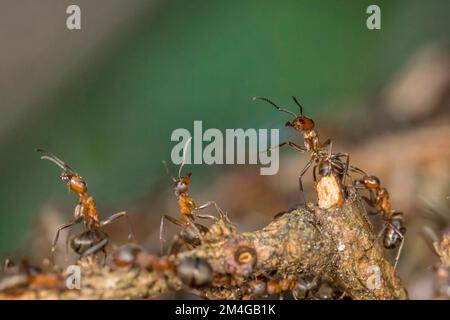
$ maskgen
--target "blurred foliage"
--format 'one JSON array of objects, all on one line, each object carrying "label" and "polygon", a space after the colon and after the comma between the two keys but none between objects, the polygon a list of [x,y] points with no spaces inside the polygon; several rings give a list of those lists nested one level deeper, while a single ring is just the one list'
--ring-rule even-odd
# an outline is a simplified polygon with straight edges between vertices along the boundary
[{"label": "blurred foliage", "polygon": [[[194,120],[204,120],[204,127],[228,128],[239,127],[281,127],[286,119],[269,108],[250,100],[253,95],[264,95],[285,104],[289,103],[291,94],[299,95],[311,116],[322,114],[330,117],[343,110],[338,108],[339,102],[364,96],[380,87],[410,53],[423,44],[447,38],[449,29],[448,12],[448,1],[375,1],[382,7],[382,31],[369,31],[366,27],[366,9],[373,1],[250,1],[180,1],[161,2],[150,12],[145,12],[87,65],[80,67],[78,75],[69,75],[61,90],[41,103],[46,106],[29,115],[25,122],[16,125],[16,130],[9,140],[1,145],[0,167],[0,253],[18,246],[26,230],[30,228],[44,202],[50,199],[59,199],[71,209],[75,204],[75,199],[58,180],[59,170],[50,163],[40,161],[34,149],[39,146],[55,153],[75,168],[86,178],[103,214],[105,208],[126,209],[128,204],[152,192],[170,188],[170,183],[154,186],[164,173],[160,160],[170,158],[170,135],[173,129],[183,127],[191,129]],[[211,178],[221,167],[202,169],[196,167],[195,172]]]}]

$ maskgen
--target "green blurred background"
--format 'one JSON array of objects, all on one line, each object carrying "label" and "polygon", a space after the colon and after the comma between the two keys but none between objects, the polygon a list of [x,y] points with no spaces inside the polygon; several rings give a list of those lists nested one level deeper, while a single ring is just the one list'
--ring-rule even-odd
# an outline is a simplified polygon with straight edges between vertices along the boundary
[{"label": "green blurred background", "polygon": [[[60,201],[67,209],[65,220],[71,217],[75,199],[58,180],[58,168],[40,160],[34,148],[41,147],[55,153],[75,168],[86,178],[102,212],[107,208],[118,211],[148,195],[170,190],[170,182],[166,179],[161,160],[170,158],[170,133],[178,127],[191,128],[194,120],[204,120],[204,127],[226,128],[281,127],[286,119],[250,99],[255,95],[264,95],[286,104],[293,93],[301,98],[310,116],[331,119],[353,111],[344,103],[365,97],[378,89],[417,47],[449,38],[449,1],[260,1],[38,1],[2,1],[0,18],[2,29],[0,57],[4,68],[0,71],[3,85],[0,89],[1,114],[0,151],[0,252],[4,254],[24,246],[27,232],[32,228],[45,202]],[[80,5],[82,12],[82,31],[68,31],[65,27],[65,8],[71,3]],[[382,30],[369,31],[366,27],[366,7],[375,3],[381,7]],[[206,186],[223,167],[196,166],[194,170]]]}]

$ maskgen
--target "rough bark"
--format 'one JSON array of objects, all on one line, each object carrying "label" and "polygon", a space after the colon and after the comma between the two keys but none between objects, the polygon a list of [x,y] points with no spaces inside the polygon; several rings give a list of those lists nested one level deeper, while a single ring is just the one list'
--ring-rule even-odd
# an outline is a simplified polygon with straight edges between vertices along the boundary
[{"label": "rough bark", "polygon": [[[212,225],[202,244],[195,248],[165,258],[175,264],[189,256],[205,258],[213,269],[214,279],[210,287],[192,291],[202,297],[212,299],[241,299],[249,296],[249,279],[255,279],[258,275],[275,274],[286,276],[291,275],[314,274],[327,279],[335,287],[353,299],[407,299],[408,296],[392,266],[383,256],[384,250],[380,245],[366,216],[365,210],[358,196],[353,190],[349,190],[349,195],[342,207],[323,211],[313,205],[306,208],[300,207],[278,216],[263,229],[253,232],[238,233],[233,225],[224,218]],[[143,268],[113,268],[109,266],[101,267],[90,259],[79,261],[82,277],[81,290],[28,288],[16,293],[0,293],[0,298],[55,299],[135,299],[156,297],[164,292],[188,289],[176,275],[176,270],[154,271]],[[248,263],[239,263],[236,258],[236,252],[243,248],[252,248],[257,255]]]}]

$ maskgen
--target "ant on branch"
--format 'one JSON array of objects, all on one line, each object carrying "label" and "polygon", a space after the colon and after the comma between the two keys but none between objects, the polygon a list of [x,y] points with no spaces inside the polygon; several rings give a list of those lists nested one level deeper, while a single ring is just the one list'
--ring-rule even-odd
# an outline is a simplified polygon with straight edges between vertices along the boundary
[{"label": "ant on branch", "polygon": [[24,260],[18,265],[14,265],[12,261],[8,259],[5,263],[5,267],[3,273],[0,274],[0,292],[11,293],[17,293],[28,287],[32,289],[57,289],[61,288],[63,284],[63,280],[59,275],[42,271],[41,269],[30,264]]},{"label": "ant on branch", "polygon": [[[178,179],[173,177],[171,178],[174,183],[174,192],[178,201],[180,216],[179,220],[167,215],[162,215],[160,226],[160,234],[161,250],[164,239],[163,236],[164,220],[168,220],[174,224],[180,226],[182,229],[176,237],[176,239],[170,251],[178,250],[183,243],[194,247],[200,245],[202,236],[204,234],[208,231],[208,228],[195,222],[195,218],[202,218],[217,221],[217,217],[211,215],[199,214],[198,211],[214,205],[220,216],[222,218],[228,219],[218,205],[214,201],[210,201],[202,205],[198,206],[189,194],[191,172],[189,172],[185,175],[182,175],[182,170],[186,162],[186,152],[190,142],[192,141],[190,137],[183,148],[183,159],[178,172]],[[163,162],[168,173],[167,163]]]},{"label": "ant on branch", "polygon": [[350,170],[363,176],[361,179],[354,181],[353,186],[357,189],[366,189],[369,193],[369,198],[363,195],[362,199],[371,207],[376,209],[375,214],[381,214],[386,222],[380,233],[383,237],[383,246],[387,249],[391,249],[395,248],[399,245],[394,265],[394,269],[396,268],[404,243],[404,236],[406,229],[404,226],[404,222],[403,213],[393,210],[391,204],[389,194],[386,188],[381,187],[380,179],[375,176],[370,176],[362,170],[356,167],[351,166]]},{"label": "ant on branch", "polygon": [[322,279],[317,275],[299,275],[267,276],[260,276],[255,279],[248,282],[249,290],[248,298],[266,297],[276,294],[282,299],[285,293],[290,291],[291,295],[295,300],[318,299],[324,300],[335,299],[341,299],[344,295],[343,293],[330,287],[327,282]]},{"label": "ant on branch", "polygon": [[[325,142],[321,143],[318,134],[315,130],[315,125],[313,120],[303,114],[303,107],[295,96],[291,97],[300,110],[300,115],[297,115],[291,111],[280,107],[277,104],[265,97],[256,96],[252,100],[261,100],[270,104],[279,111],[292,115],[295,118],[284,125],[291,127],[302,134],[304,139],[304,146],[301,146],[294,142],[288,141],[271,148],[269,150],[282,147],[286,145],[300,152],[311,152],[310,159],[301,172],[299,176],[299,186],[305,203],[302,177],[313,164],[313,173],[314,181],[317,182],[322,189],[318,194],[325,195],[324,190],[331,195],[333,194],[331,201],[326,201],[325,208],[342,204],[343,198],[343,188],[348,170],[350,158],[348,153],[332,153],[331,148],[332,144],[331,139],[327,139]],[[316,172],[318,168],[319,181],[317,181]],[[337,181],[336,177],[340,178],[340,182]],[[326,178],[322,183],[321,178]],[[343,158],[346,158],[344,165]],[[325,150],[328,146],[329,150]]]},{"label": "ant on branch", "polygon": [[74,219],[68,223],[58,228],[52,246],[52,252],[56,251],[56,246],[58,241],[60,232],[65,229],[73,226],[84,221],[85,231],[70,238],[70,244],[73,250],[82,258],[100,251],[104,252],[106,260],[106,253],[105,248],[108,243],[109,239],[107,234],[100,229],[121,217],[126,217],[129,233],[128,238],[134,240],[134,235],[128,215],[125,211],[119,212],[112,215],[105,220],[101,220],[93,197],[88,194],[87,189],[87,184],[83,178],[73,169],[56,156],[41,149],[36,150],[42,154],[41,159],[49,160],[54,163],[63,170],[59,178],[67,184],[68,188],[76,194],[79,198],[79,202],[75,208],[74,213]]},{"label": "ant on branch", "polygon": [[213,279],[213,270],[207,260],[203,258],[190,256],[185,257],[176,263],[167,259],[166,257],[159,257],[145,252],[141,247],[134,245],[126,245],[117,249],[113,254],[113,261],[115,266],[119,268],[130,267],[136,267],[143,268],[159,272],[173,272],[180,280],[183,284],[192,289],[201,288],[210,285]]}]

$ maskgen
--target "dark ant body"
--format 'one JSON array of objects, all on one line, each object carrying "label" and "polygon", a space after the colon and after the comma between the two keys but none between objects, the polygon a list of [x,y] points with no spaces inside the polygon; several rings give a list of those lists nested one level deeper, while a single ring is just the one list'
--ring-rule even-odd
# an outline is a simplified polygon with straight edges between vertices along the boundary
[{"label": "dark ant body", "polygon": [[134,244],[126,244],[116,249],[113,253],[113,262],[114,266],[118,268],[131,267],[137,267],[154,271],[160,272],[171,271],[175,271],[176,265],[171,261],[164,257],[160,257],[147,253],[141,246]]},{"label": "dark ant body", "polygon": [[177,264],[176,270],[177,276],[184,284],[190,288],[200,288],[205,287],[211,284],[213,279],[213,271],[210,265],[206,259],[198,257],[186,257]]},{"label": "dark ant body", "polygon": [[96,253],[100,251],[104,253],[106,258],[106,253],[105,248],[109,241],[109,238],[107,234],[99,229],[90,229],[92,230],[87,230],[75,236],[70,239],[70,245],[73,250],[82,258]]},{"label": "dark ant body", "polygon": [[113,254],[113,261],[115,266],[120,268],[127,267],[138,267],[152,270],[160,272],[171,271],[180,279],[183,284],[190,288],[195,289],[205,287],[212,283],[213,277],[213,271],[210,265],[206,259],[198,257],[193,257],[189,256],[183,258],[176,264],[166,258],[153,255],[146,253],[141,247],[134,245],[128,245],[118,248]]},{"label": "dark ant body", "polygon": [[64,229],[71,227],[79,223],[84,222],[85,231],[71,238],[70,241],[71,248],[82,257],[84,257],[102,251],[106,254],[105,247],[108,242],[108,235],[100,229],[121,217],[126,217],[129,231],[128,239],[134,239],[134,234],[126,212],[122,211],[112,215],[105,220],[101,220],[93,197],[88,194],[87,189],[87,185],[84,179],[69,166],[54,155],[43,150],[36,150],[42,154],[41,159],[45,159],[54,163],[63,170],[59,178],[67,184],[68,188],[75,193],[79,197],[79,201],[74,211],[74,219],[67,224],[62,226],[57,230],[52,247],[52,252],[55,251],[60,232]]},{"label": "dark ant body", "polygon": [[298,282],[297,277],[293,276],[287,276],[277,279],[270,277],[264,277],[254,280],[249,281],[249,289],[250,299],[253,296],[258,297],[262,297],[277,294],[281,296],[282,293],[295,289]]},{"label": "dark ant body", "polygon": [[183,244],[193,247],[197,246],[201,243],[202,235],[209,230],[208,228],[195,222],[195,218],[200,218],[211,219],[216,221],[219,219],[211,215],[198,214],[197,211],[201,210],[214,205],[219,214],[223,217],[223,212],[214,201],[210,201],[202,205],[198,206],[189,193],[191,172],[190,172],[185,175],[182,175],[182,170],[185,164],[186,151],[191,139],[190,137],[183,148],[183,159],[180,166],[177,179],[172,176],[172,180],[174,183],[174,193],[178,201],[180,216],[179,220],[167,215],[162,215],[160,226],[160,237],[161,247],[164,240],[163,235],[164,221],[165,219],[181,227],[181,229],[170,249],[171,253],[178,251]]},{"label": "dark ant body", "polygon": [[[310,159],[301,172],[299,176],[299,186],[304,198],[303,190],[302,177],[313,164],[313,173],[314,181],[319,188],[318,192],[319,206],[327,209],[333,206],[341,206],[344,197],[343,188],[347,174],[349,163],[349,155],[346,153],[331,153],[331,140],[327,139],[324,143],[320,142],[318,133],[315,130],[315,125],[313,120],[303,114],[303,108],[296,97],[292,96],[293,100],[300,109],[300,116],[286,109],[280,107],[270,100],[264,97],[254,97],[253,100],[257,99],[262,100],[270,104],[279,111],[292,115],[294,119],[286,123],[286,127],[291,127],[302,134],[304,139],[304,146],[301,146],[291,141],[284,142],[275,147],[269,149],[279,148],[286,145],[300,152],[311,152]],[[319,179],[317,179],[317,172],[318,170]],[[342,158],[346,158],[345,164]],[[325,149],[329,146],[329,150]]]},{"label": "dark ant body", "polygon": [[352,166],[350,170],[357,173],[362,174],[362,178],[354,181],[354,187],[358,189],[366,189],[369,193],[369,198],[362,196],[363,200],[371,207],[376,209],[375,214],[380,214],[386,221],[385,225],[379,234],[383,236],[383,246],[388,249],[395,248],[399,246],[397,254],[395,259],[394,268],[396,268],[402,249],[404,241],[404,235],[405,231],[403,213],[393,210],[391,204],[389,193],[386,188],[381,187],[380,179],[374,176],[370,176],[360,169]]},{"label": "dark ant body", "polygon": [[29,287],[33,289],[52,289],[61,287],[63,281],[59,275],[51,273],[44,273],[41,269],[31,265],[25,261],[23,261],[18,265],[10,264],[0,276],[0,292],[4,292],[9,293],[18,292],[22,289]]},{"label": "dark ant body", "polygon": [[265,276],[249,282],[249,288],[250,294],[249,298],[256,297],[265,297],[276,294],[282,298],[284,293],[290,291],[294,299],[298,300],[301,299],[319,299],[323,300],[341,298],[343,295],[332,288],[325,282],[321,281],[317,275],[288,275],[281,277],[275,277]]},{"label": "dark ant body", "polygon": [[313,177],[318,199],[318,206],[323,209],[328,209],[336,206],[340,206],[344,203],[344,194],[345,196],[343,178],[346,174],[346,166],[349,164],[344,164],[338,156],[331,154],[331,143],[330,146],[330,150],[328,156],[321,155],[318,164],[315,165],[313,169]]}]

